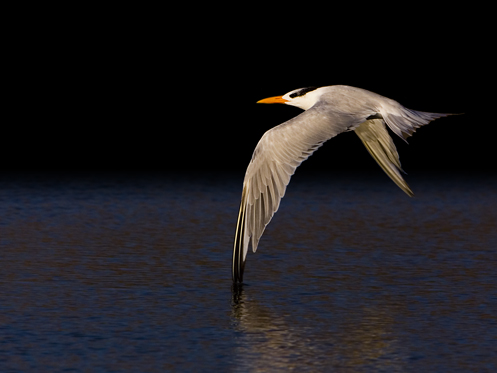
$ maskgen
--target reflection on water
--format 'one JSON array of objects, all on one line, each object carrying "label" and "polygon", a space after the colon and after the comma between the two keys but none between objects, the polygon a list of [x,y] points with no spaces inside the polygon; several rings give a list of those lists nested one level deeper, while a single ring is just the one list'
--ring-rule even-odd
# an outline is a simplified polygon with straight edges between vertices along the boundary
[{"label": "reflection on water", "polygon": [[409,199],[385,178],[294,178],[280,209],[268,228],[255,255],[249,252],[244,286],[231,290],[230,268],[232,243],[240,194],[240,180],[231,177],[137,176],[126,175],[117,177],[63,178],[0,178],[0,256],[3,265],[0,274],[0,371],[9,371],[279,371],[393,371],[497,371],[497,271],[497,187],[496,178],[431,178],[410,180],[417,197]]},{"label": "reflection on water", "polygon": [[332,328],[318,322],[313,325],[312,315],[296,322],[286,314],[274,314],[270,307],[266,307],[247,297],[243,289],[234,290],[233,303],[233,316],[236,321],[234,327],[242,333],[235,352],[237,357],[236,364],[239,371],[266,371],[270,366],[270,370],[322,370],[326,367],[330,368],[359,367],[371,369],[375,371],[386,369],[403,372],[406,362],[406,357],[402,352],[397,340],[392,337],[392,316],[385,312],[374,307],[356,310],[342,318],[334,320],[336,326]]}]

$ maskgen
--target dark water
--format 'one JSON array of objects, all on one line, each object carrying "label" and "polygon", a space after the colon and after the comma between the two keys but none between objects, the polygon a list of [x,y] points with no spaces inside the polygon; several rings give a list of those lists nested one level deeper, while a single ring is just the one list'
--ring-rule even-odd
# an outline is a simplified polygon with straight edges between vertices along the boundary
[{"label": "dark water", "polygon": [[497,372],[497,179],[480,176],[408,177],[417,197],[409,199],[378,170],[378,178],[367,174],[360,177],[295,177],[278,212],[262,240],[256,255],[249,253],[245,276],[247,284],[240,290],[232,291],[230,268],[232,244],[241,189],[241,179],[217,175],[198,177],[171,176],[55,177],[12,177],[0,179],[0,372],[108,372],[219,371],[252,372],[266,371],[415,372]]}]

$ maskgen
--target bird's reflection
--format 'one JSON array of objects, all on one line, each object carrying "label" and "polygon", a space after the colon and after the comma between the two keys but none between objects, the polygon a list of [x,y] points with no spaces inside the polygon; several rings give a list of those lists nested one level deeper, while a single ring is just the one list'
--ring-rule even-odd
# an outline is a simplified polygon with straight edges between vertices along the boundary
[{"label": "bird's reflection", "polygon": [[[393,369],[403,372],[405,357],[388,327],[392,320],[391,316],[380,309],[373,307],[367,310],[355,310],[347,317],[341,314],[326,321],[335,320],[336,325],[323,324],[319,328],[318,321],[314,322],[312,314],[305,321],[298,317],[292,319],[291,311],[285,315],[280,315],[269,306],[263,305],[251,298],[252,293],[243,286],[237,285],[232,288],[232,326],[240,335],[235,347],[236,363],[241,371],[263,371],[279,369],[286,370],[300,368],[320,369],[326,366],[342,367],[363,367],[368,366],[374,369]],[[357,319],[358,314],[361,318]]]},{"label": "bird's reflection", "polygon": [[234,308],[238,308],[240,304],[243,300],[244,292],[243,288],[243,284],[237,283],[233,283],[232,286],[232,303]]},{"label": "bird's reflection", "polygon": [[234,329],[242,333],[237,345],[235,353],[237,366],[240,371],[262,371],[268,369],[290,369],[296,367],[296,362],[293,358],[297,354],[301,354],[306,347],[305,341],[298,337],[286,324],[283,318],[274,316],[269,308],[265,307],[250,299],[242,284],[232,287],[232,316]]}]

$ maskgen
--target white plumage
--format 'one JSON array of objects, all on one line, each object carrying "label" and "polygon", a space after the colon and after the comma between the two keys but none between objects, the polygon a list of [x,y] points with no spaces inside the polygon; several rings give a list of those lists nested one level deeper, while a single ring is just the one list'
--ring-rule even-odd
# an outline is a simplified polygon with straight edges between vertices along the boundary
[{"label": "white plumage", "polygon": [[282,96],[277,96],[259,101],[259,103],[283,103],[305,109],[303,113],[267,131],[256,146],[245,176],[235,238],[232,269],[233,282],[241,284],[249,243],[255,252],[265,228],[278,208],[287,186],[296,168],[327,140],[343,132],[354,130],[373,157],[392,180],[411,197],[413,193],[400,174],[401,167],[397,151],[384,123],[396,134],[405,140],[419,127],[437,118],[451,115],[421,112],[408,109],[393,100],[363,89],[339,85],[326,87],[297,89]]}]

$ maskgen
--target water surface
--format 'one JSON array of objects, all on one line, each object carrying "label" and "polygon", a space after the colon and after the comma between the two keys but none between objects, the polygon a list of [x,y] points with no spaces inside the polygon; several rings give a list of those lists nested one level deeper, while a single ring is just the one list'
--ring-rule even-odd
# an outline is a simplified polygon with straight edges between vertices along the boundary
[{"label": "water surface", "polygon": [[153,372],[173,371],[295,371],[398,372],[497,371],[497,179],[486,176],[429,176],[408,178],[416,198],[408,198],[382,174],[357,176],[295,176],[278,212],[265,233],[256,254],[249,253],[243,288],[231,288],[230,268],[232,244],[241,189],[241,179],[227,175],[187,176],[183,175],[45,176],[35,175],[0,178],[0,256],[3,265],[0,274],[0,372],[34,371]]}]

